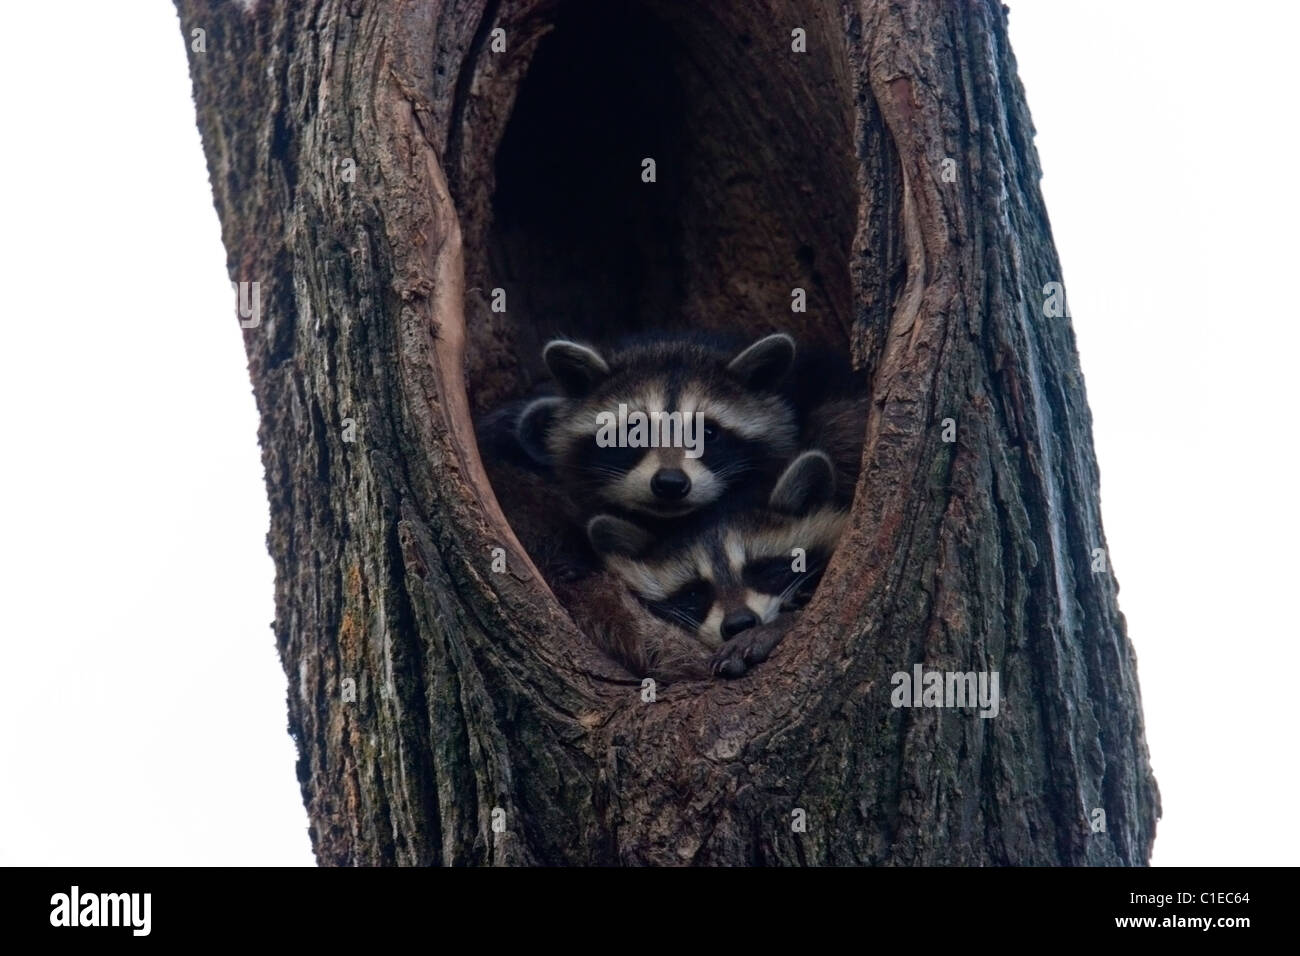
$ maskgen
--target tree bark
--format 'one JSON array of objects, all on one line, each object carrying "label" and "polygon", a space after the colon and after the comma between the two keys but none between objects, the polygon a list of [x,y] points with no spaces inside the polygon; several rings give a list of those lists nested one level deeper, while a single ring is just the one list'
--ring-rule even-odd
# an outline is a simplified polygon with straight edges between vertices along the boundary
[{"label": "tree bark", "polygon": [[[1090,418],[1070,322],[1044,303],[1061,274],[1038,184],[1040,171],[1001,5],[983,0],[742,0],[558,4],[552,0],[176,0],[231,281],[259,283],[260,323],[244,330],[272,513],[268,544],[277,566],[275,635],[290,687],[288,709],[315,854],[321,864],[1145,864],[1160,808],[1145,743],[1135,661],[1104,550]],[[554,331],[596,335],[660,325],[791,331],[801,340],[847,349],[870,379],[872,406],[853,521],[820,588],[772,659],[737,681],[668,685],[646,702],[640,680],[596,652],[541,580],[506,519],[476,449],[472,416],[532,384],[539,344]],[[1000,673],[1001,712],[892,706],[893,675],[925,669]],[[642,157],[656,158],[657,182],[640,182]],[[793,288],[806,289],[807,312],[791,312]],[[488,307],[498,287],[508,296],[505,313]]]}]

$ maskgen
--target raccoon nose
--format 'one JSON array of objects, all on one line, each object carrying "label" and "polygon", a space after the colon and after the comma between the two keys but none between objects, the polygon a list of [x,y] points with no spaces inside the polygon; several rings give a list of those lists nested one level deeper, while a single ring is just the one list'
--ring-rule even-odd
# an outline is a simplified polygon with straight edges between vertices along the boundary
[{"label": "raccoon nose", "polygon": [[650,483],[651,490],[655,497],[672,500],[684,498],[689,492],[691,488],[690,478],[681,469],[660,469],[653,476]]},{"label": "raccoon nose", "polygon": [[758,620],[755,614],[747,609],[741,609],[727,614],[721,623],[720,632],[723,639],[727,640],[744,631],[757,626]]}]

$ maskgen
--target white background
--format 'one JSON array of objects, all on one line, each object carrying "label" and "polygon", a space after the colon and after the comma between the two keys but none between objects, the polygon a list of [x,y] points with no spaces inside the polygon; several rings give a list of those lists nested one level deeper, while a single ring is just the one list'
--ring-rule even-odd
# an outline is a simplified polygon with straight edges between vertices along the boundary
[{"label": "white background", "polygon": [[[0,864],[311,864],[312,860],[286,726],[285,683],[271,634],[273,570],[264,545],[268,520],[253,401],[193,111],[182,34],[169,2],[10,4],[0,36],[0,276],[6,304],[0,350],[0,501],[5,509],[0,551]],[[1295,3],[1013,1],[1011,33],[1036,126],[1047,197],[1094,415],[1106,530],[1140,671],[1149,743],[1165,806],[1153,861],[1159,864],[1296,864],[1296,619],[1296,325],[1297,181]]]}]

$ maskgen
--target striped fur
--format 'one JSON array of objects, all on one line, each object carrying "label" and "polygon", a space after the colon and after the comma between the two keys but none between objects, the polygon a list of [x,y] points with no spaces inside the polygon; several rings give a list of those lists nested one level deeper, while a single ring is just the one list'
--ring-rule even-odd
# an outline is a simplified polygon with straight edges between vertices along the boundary
[{"label": "striped fur", "polygon": [[765,506],[729,512],[681,533],[659,538],[625,519],[609,515],[596,516],[588,525],[588,537],[609,572],[615,574],[651,613],[693,634],[707,647],[717,648],[743,630],[772,623],[780,613],[806,601],[825,568],[847,520],[847,511],[834,500],[834,466],[824,453],[809,450],[796,458],[783,472]]},{"label": "striped fur", "polygon": [[[551,465],[571,500],[588,515],[606,509],[651,520],[679,518],[716,504],[724,495],[749,494],[758,502],[798,445],[800,423],[792,402],[780,390],[794,360],[794,341],[787,336],[773,334],[737,352],[685,337],[650,340],[605,352],[563,339],[549,343],[543,355],[563,395],[539,400],[520,417],[521,441]],[[684,447],[600,447],[596,441],[602,414],[616,414],[622,405],[628,412],[702,414],[705,427],[700,457],[692,457]],[[656,478],[667,473],[684,474],[690,489],[676,497],[657,491]]]}]

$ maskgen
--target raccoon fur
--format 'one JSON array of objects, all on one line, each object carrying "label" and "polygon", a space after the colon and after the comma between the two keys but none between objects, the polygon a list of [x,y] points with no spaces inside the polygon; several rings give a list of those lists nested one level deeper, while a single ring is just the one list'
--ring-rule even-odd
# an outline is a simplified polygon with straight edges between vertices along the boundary
[{"label": "raccoon fur", "polygon": [[[782,611],[795,609],[807,600],[825,568],[847,520],[847,511],[835,501],[835,466],[824,452],[812,450],[800,454],[782,473],[763,507],[732,510],[683,533],[660,537],[628,519],[606,514],[595,516],[586,527],[589,540],[608,571],[619,579],[651,615],[675,625],[715,652],[710,668],[728,677],[738,660],[742,666],[765,658],[784,632],[773,627]],[[726,646],[743,634],[740,653]]]},{"label": "raccoon fur", "polygon": [[476,435],[484,467],[505,516],[544,579],[556,591],[562,583],[576,581],[598,571],[600,566],[591,552],[577,514],[556,506],[556,478],[546,461],[537,457],[518,441],[518,419],[531,400],[523,400],[508,404],[480,418],[476,424]]},{"label": "raccoon fur", "polygon": [[[478,421],[479,447],[502,508],[542,575],[585,633],[634,673],[665,680],[738,675],[771,653],[792,621],[788,613],[811,596],[857,485],[867,407],[841,357],[796,350],[792,338],[778,333],[747,346],[691,337],[653,338],[602,351],[560,339],[547,345],[544,358],[555,380],[546,391],[492,411]],[[646,410],[701,411],[705,414],[704,454],[693,460],[680,448],[600,448],[594,440],[598,412],[615,410],[619,403]],[[686,478],[685,493],[674,499],[675,489],[653,479],[674,464]],[[690,584],[708,585],[709,608],[693,607]],[[805,547],[807,566],[794,573],[790,550]],[[824,455],[789,463],[795,448],[815,449]],[[744,555],[739,574],[730,565],[735,554]]]},{"label": "raccoon fur", "polygon": [[[518,417],[518,443],[553,470],[580,524],[599,510],[639,518],[656,530],[665,530],[679,519],[716,505],[722,498],[760,502],[783,466],[798,448],[801,427],[798,410],[781,388],[795,360],[795,344],[788,335],[778,333],[761,339],[740,350],[729,350],[701,339],[682,337],[645,340],[604,352],[568,340],[552,340],[542,355],[562,394],[535,399]],[[695,449],[675,441],[660,447],[624,447],[601,440],[602,420],[640,413],[657,421],[674,415],[683,427],[694,432],[699,412],[703,425]]]},{"label": "raccoon fur", "polygon": [[814,407],[809,413],[803,431],[803,447],[822,451],[830,458],[835,470],[835,501],[846,509],[851,505],[859,476],[865,434],[867,426],[868,404],[866,398],[836,398]]},{"label": "raccoon fur", "polygon": [[679,628],[649,613],[624,586],[620,578],[608,571],[600,571],[580,581],[559,581],[554,588],[557,597],[564,605],[580,630],[607,656],[620,663],[638,678],[650,677],[663,682],[708,678],[712,672],[712,652],[692,636]]}]

